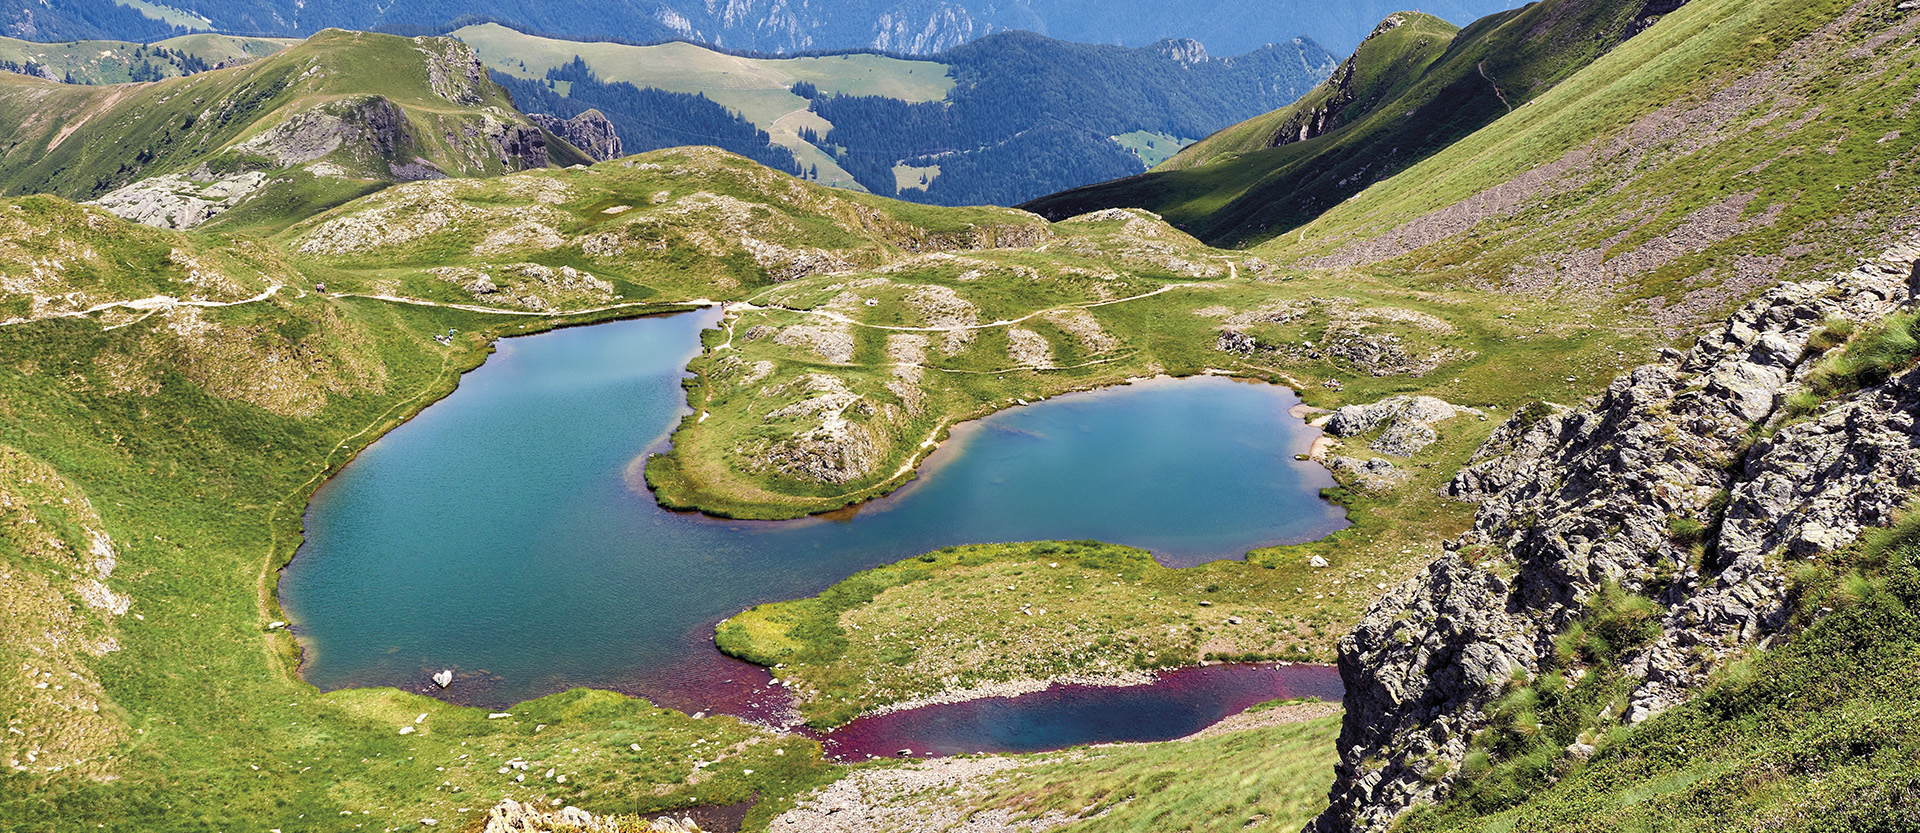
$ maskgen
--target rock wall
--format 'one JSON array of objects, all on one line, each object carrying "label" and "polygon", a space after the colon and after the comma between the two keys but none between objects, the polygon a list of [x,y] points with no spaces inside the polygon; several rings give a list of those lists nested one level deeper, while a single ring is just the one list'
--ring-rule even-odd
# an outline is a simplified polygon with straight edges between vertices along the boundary
[{"label": "rock wall", "polygon": [[[1652,598],[1661,609],[1660,636],[1625,656],[1619,670],[1636,683],[1621,720],[1638,723],[1683,700],[1712,670],[1785,624],[1785,563],[1847,545],[1865,528],[1887,524],[1920,488],[1920,371],[1909,370],[1880,385],[1844,397],[1804,421],[1791,420],[1781,405],[1800,389],[1819,358],[1808,342],[1833,318],[1851,319],[1863,330],[1910,304],[1920,275],[1918,239],[1832,279],[1782,284],[1749,304],[1687,352],[1665,351],[1665,361],[1633,369],[1579,409],[1526,409],[1501,429],[1448,487],[1454,497],[1481,503],[1473,526],[1421,575],[1389,591],[1341,644],[1339,665],[1348,693],[1331,806],[1308,829],[1317,833],[1384,830],[1413,805],[1445,797],[1453,784],[1473,733],[1487,725],[1490,708],[1517,674],[1534,675],[1554,656],[1553,638],[1582,617],[1587,600],[1609,582]],[[1683,529],[1700,530],[1710,555],[1698,558]]]},{"label": "rock wall", "polygon": [[590,109],[569,119],[563,119],[549,114],[529,114],[529,118],[536,124],[570,143],[597,161],[609,161],[624,156],[622,143],[613,124],[598,110]]}]

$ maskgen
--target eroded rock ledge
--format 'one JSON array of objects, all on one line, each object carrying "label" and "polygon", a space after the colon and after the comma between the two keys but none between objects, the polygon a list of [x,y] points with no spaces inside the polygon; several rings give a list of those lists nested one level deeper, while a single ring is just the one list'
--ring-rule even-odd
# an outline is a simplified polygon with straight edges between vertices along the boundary
[{"label": "eroded rock ledge", "polygon": [[[1449,486],[1450,495],[1481,504],[1474,526],[1423,574],[1389,591],[1341,644],[1340,665],[1348,696],[1330,808],[1307,828],[1316,833],[1386,830],[1405,810],[1449,793],[1474,732],[1488,725],[1490,709],[1516,674],[1535,675],[1554,657],[1553,638],[1583,616],[1586,601],[1611,582],[1658,604],[1662,632],[1651,644],[1624,654],[1619,671],[1636,684],[1620,720],[1637,723],[1681,701],[1715,668],[1785,624],[1785,564],[1852,543],[1865,528],[1885,525],[1920,487],[1915,418],[1920,416],[1920,371],[1909,371],[1832,403],[1809,419],[1792,423],[1781,405],[1803,387],[1819,356],[1808,344],[1830,319],[1846,318],[1864,329],[1911,304],[1919,275],[1920,239],[1832,279],[1782,284],[1749,304],[1687,352],[1667,351],[1667,361],[1634,369],[1580,409],[1526,408],[1501,428]],[[1694,530],[1710,545],[1701,559],[1677,529]]]}]

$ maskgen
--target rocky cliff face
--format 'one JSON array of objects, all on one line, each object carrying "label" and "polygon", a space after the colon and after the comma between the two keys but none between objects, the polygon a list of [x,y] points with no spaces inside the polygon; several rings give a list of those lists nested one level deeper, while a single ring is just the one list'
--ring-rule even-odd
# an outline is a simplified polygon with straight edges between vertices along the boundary
[{"label": "rocky cliff face", "polygon": [[529,118],[541,127],[565,140],[597,161],[608,161],[624,156],[621,140],[613,124],[598,110],[590,109],[569,119],[562,119],[548,114],[530,114]]},{"label": "rocky cliff face", "polygon": [[931,54],[949,50],[993,29],[975,20],[964,6],[942,2],[929,4],[918,9],[906,4],[882,12],[873,23],[872,49],[911,54]]},{"label": "rocky cliff face", "polygon": [[[1270,146],[1276,147],[1308,140],[1321,135],[1345,123],[1344,114],[1359,99],[1354,85],[1357,64],[1361,54],[1357,52],[1340,63],[1326,83],[1329,93],[1325,100],[1316,106],[1300,110],[1287,119],[1275,132],[1270,141]],[[1387,16],[1365,40],[1372,40],[1405,24],[1407,19],[1402,13]]]},{"label": "rocky cliff face", "polygon": [[1787,397],[1804,389],[1821,351],[1808,345],[1834,319],[1847,319],[1863,330],[1911,304],[1920,274],[1920,239],[1832,279],[1782,284],[1751,303],[1685,353],[1669,350],[1663,362],[1637,368],[1579,409],[1528,408],[1502,427],[1448,487],[1454,497],[1481,503],[1473,527],[1422,575],[1388,592],[1341,644],[1340,667],[1348,692],[1332,806],[1308,828],[1316,833],[1386,830],[1404,810],[1448,794],[1476,733],[1511,679],[1539,674],[1555,657],[1554,638],[1585,615],[1587,602],[1610,583],[1657,603],[1660,635],[1622,657],[1618,670],[1635,684],[1619,720],[1637,723],[1684,699],[1712,670],[1784,625],[1787,563],[1850,544],[1865,528],[1886,525],[1920,487],[1920,369],[1899,373],[1883,384],[1840,397],[1803,421],[1783,407]]}]

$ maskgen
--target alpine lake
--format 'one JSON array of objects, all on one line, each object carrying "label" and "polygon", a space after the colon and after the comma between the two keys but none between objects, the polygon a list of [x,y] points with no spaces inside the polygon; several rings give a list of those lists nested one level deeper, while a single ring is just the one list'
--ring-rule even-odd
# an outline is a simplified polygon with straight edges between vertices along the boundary
[{"label": "alpine lake", "polygon": [[[306,516],[306,542],[280,579],[280,597],[305,650],[304,676],[321,689],[390,685],[493,709],[578,686],[617,690],[674,708],[778,723],[788,697],[764,669],[721,655],[711,643],[715,623],[755,604],[813,595],[855,572],[956,544],[1089,538],[1147,549],[1169,567],[1243,556],[1248,549],[1317,539],[1345,525],[1344,513],[1318,496],[1333,479],[1319,465],[1294,459],[1318,433],[1287,413],[1299,401],[1287,388],[1215,377],[1158,379],[1016,407],[959,427],[921,466],[918,479],[885,498],[828,516],[776,522],[726,520],[660,508],[635,475],[647,455],[666,450],[669,432],[688,413],[681,381],[718,309],[503,338],[486,364],[463,377],[456,391],[372,444],[318,491]],[[931,706],[857,720],[829,736],[829,751],[845,758],[910,747],[924,754],[1042,750],[1093,742],[1161,740],[1188,734],[1256,702],[1299,695],[1339,699],[1339,676],[1324,666],[1229,665],[1171,671],[1152,684],[1128,687],[1064,686],[1016,697]],[[456,672],[445,691],[429,679],[442,668]]]}]

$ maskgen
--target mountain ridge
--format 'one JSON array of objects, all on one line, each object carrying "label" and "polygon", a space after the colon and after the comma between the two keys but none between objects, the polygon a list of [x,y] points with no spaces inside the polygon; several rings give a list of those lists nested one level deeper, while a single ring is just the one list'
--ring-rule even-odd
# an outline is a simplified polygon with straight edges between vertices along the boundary
[{"label": "mountain ridge", "polygon": [[[1340,5],[1315,4],[1299,0],[1255,3],[1244,0],[1206,0],[1201,4],[1130,0],[1125,8],[1082,0],[1029,0],[1012,4],[974,0],[867,0],[821,5],[763,0],[739,0],[719,5],[688,0],[610,0],[585,11],[562,6],[530,6],[493,0],[447,0],[402,4],[347,0],[175,0],[213,30],[248,35],[298,36],[326,28],[436,27],[464,18],[488,17],[564,36],[615,35],[637,41],[684,39],[732,48],[784,54],[822,49],[867,48],[911,54],[938,53],[994,32],[1025,30],[1065,40],[1139,47],[1167,38],[1194,38],[1219,53],[1241,53],[1301,35],[1313,36],[1341,53],[1351,50],[1377,20],[1400,6],[1379,0]],[[111,38],[145,40],[181,32],[109,0],[67,0],[65,15],[49,15],[31,0],[0,0],[0,34],[36,40]],[[1508,0],[1431,0],[1426,10],[1445,17],[1469,20],[1514,5]]]},{"label": "mountain ridge", "polygon": [[[1022,205],[1046,216],[1059,217],[1119,205],[1147,208],[1212,244],[1250,246],[1303,225],[1375,183],[1387,179],[1521,107],[1639,31],[1646,10],[1666,3],[1658,0],[1624,6],[1592,0],[1548,0],[1489,16],[1460,29],[1438,55],[1428,59],[1442,28],[1423,19],[1424,37],[1404,44],[1394,28],[1378,32],[1384,54],[1399,75],[1384,79],[1401,94],[1345,117],[1345,123],[1302,141],[1272,142],[1280,127],[1273,113],[1229,131],[1243,134],[1237,157],[1215,159],[1211,165],[1179,163],[1145,175],[1043,197]],[[1311,102],[1339,98],[1343,90],[1333,85],[1306,95]],[[1499,79],[1526,78],[1521,88],[1503,92]],[[1265,149],[1258,149],[1260,132],[1268,132]]]},{"label": "mountain ridge", "polygon": [[102,199],[118,211],[163,225],[194,226],[245,202],[328,205],[395,181],[585,162],[588,157],[524,119],[478,64],[470,49],[455,41],[325,31],[278,55],[242,65],[144,85],[72,86],[18,76],[0,76],[0,108],[14,117],[3,139],[15,150],[0,161],[0,191],[57,194],[76,199]]}]

